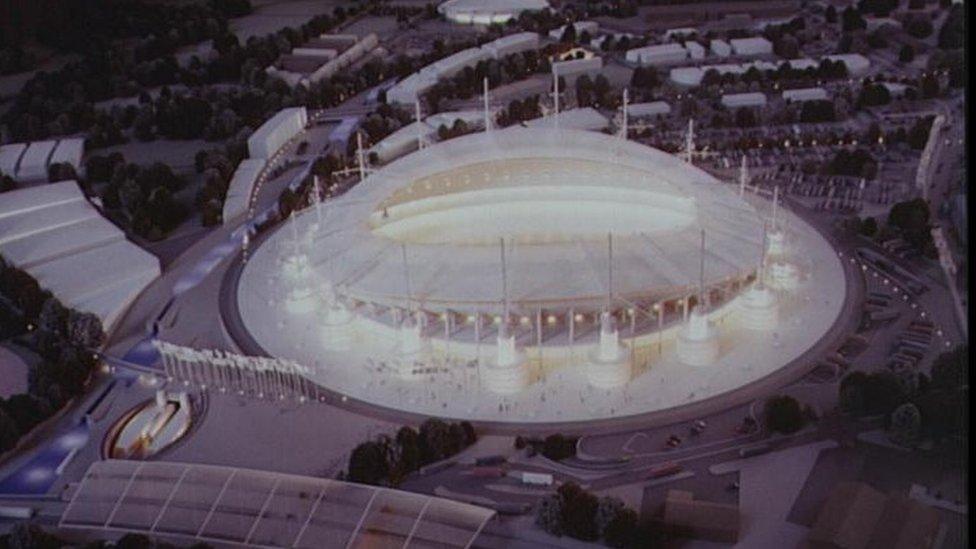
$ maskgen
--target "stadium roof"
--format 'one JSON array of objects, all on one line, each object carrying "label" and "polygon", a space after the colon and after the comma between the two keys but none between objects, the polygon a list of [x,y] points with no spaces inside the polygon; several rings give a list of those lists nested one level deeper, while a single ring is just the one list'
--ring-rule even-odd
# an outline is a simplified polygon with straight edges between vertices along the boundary
[{"label": "stadium roof", "polygon": [[160,536],[186,537],[203,541],[262,547],[322,548],[327,547],[469,547],[495,512],[486,508],[430,496],[334,480],[220,466],[181,463],[110,460],[94,462],[74,490],[62,516],[59,527],[140,532]]},{"label": "stadium roof", "polygon": [[[338,200],[328,203],[328,220],[315,232],[310,227],[315,215],[297,215],[294,227],[271,236],[276,245],[259,247],[248,266],[258,276],[277,276],[279,251],[289,249],[293,232],[308,235],[307,254],[314,273],[336,285],[345,297],[384,306],[403,306],[419,302],[425,310],[495,310],[501,306],[499,238],[511,238],[509,286],[513,308],[592,306],[603,304],[607,295],[607,233],[614,233],[614,295],[625,298],[684,293],[699,283],[700,228],[707,231],[705,276],[709,285],[753,272],[760,256],[762,222],[756,210],[713,177],[670,154],[601,133],[568,129],[561,123],[561,129],[519,127],[461,136],[405,156],[377,171]],[[553,277],[558,273],[577,273],[573,276]]]}]

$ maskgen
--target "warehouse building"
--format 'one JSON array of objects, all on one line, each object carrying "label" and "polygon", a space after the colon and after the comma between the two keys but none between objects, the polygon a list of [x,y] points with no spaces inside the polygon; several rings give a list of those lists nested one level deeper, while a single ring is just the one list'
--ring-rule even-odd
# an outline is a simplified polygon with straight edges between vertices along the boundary
[{"label": "warehouse building", "polygon": [[751,38],[733,39],[729,41],[733,54],[737,56],[748,57],[766,55],[771,55],[773,51],[772,43],[763,37],[753,37]]},{"label": "warehouse building", "polygon": [[812,88],[806,88],[785,90],[781,93],[784,100],[792,102],[799,102],[825,100],[829,98],[827,91],[823,88],[817,87]]},{"label": "warehouse building", "polygon": [[721,104],[727,108],[749,108],[762,107],[766,105],[766,97],[763,93],[757,92],[750,93],[726,94],[721,97]]},{"label": "warehouse building", "polygon": [[290,140],[303,131],[307,123],[307,112],[305,107],[296,107],[281,110],[259,127],[248,139],[248,153],[250,157],[269,160]]},{"label": "warehouse building", "polygon": [[[594,21],[580,21],[572,24],[574,28],[577,38],[585,31],[593,37],[599,29],[599,24]],[[560,40],[569,25],[564,25],[549,31],[549,38],[556,40]]]},{"label": "warehouse building", "polygon": [[670,43],[666,44],[655,45],[632,49],[627,51],[625,57],[628,62],[645,66],[651,65],[656,66],[678,63],[685,61],[688,57],[688,51],[680,43]]},{"label": "warehouse building", "polygon": [[710,49],[713,55],[720,57],[726,57],[730,56],[732,51],[730,45],[726,42],[722,40],[717,39],[713,39],[710,44]]},{"label": "warehouse building", "polygon": [[705,48],[697,42],[693,41],[688,41],[684,43],[684,48],[688,51],[689,55],[692,60],[700,60],[705,58],[706,54]]},{"label": "warehouse building", "polygon": [[592,58],[574,59],[553,63],[553,70],[557,75],[569,78],[584,74],[593,75],[597,74],[603,69],[603,61],[601,57],[590,57]]},{"label": "warehouse building", "polygon": [[653,101],[655,102],[637,103],[628,105],[628,114],[631,119],[638,119],[644,117],[669,115],[671,112],[671,108],[669,104],[663,101]]}]

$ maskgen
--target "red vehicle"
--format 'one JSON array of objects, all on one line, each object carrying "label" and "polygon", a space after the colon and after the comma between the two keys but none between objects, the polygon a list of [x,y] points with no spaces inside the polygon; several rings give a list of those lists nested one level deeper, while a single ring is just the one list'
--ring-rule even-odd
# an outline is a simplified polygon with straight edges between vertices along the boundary
[{"label": "red vehicle", "polygon": [[651,468],[642,475],[642,479],[655,479],[673,475],[682,471],[683,467],[679,464],[674,462],[667,462]]},{"label": "red vehicle", "polygon": [[470,472],[471,476],[486,478],[499,478],[505,476],[506,472],[503,468],[496,466],[479,466],[471,469]]}]

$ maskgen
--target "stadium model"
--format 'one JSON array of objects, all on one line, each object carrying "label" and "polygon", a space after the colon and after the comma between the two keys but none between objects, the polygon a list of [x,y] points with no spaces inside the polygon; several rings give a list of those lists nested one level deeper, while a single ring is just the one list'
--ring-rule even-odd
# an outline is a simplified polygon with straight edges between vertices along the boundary
[{"label": "stadium model", "polygon": [[312,367],[314,381],[349,398],[412,412],[494,421],[576,421],[638,414],[698,401],[739,388],[782,368],[808,350],[835,323],[844,301],[844,273],[836,254],[812,227],[770,201],[724,183],[675,156],[614,136],[577,130],[521,127],[473,134],[425,148],[377,170],[341,198],[302,211],[256,245],[237,281],[238,310],[249,340],[267,354],[293,359]]}]

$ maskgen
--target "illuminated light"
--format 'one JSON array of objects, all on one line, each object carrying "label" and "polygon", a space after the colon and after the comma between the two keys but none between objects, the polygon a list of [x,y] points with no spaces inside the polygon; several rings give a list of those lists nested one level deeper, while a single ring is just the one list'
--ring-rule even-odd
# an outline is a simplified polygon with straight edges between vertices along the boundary
[{"label": "illuminated light", "polygon": [[466,321],[467,323],[471,323],[475,322],[475,316],[473,315],[469,315],[466,317]]},{"label": "illuminated light", "polygon": [[495,316],[493,320],[493,323],[496,324],[496,325],[501,323],[501,317],[499,316]]},{"label": "illuminated light", "polygon": [[585,317],[581,314],[576,314],[574,317],[575,322],[582,322],[584,318]]},{"label": "illuminated light", "polygon": [[555,324],[557,320],[555,316],[553,315],[549,315],[547,318],[547,323],[551,325]]}]

